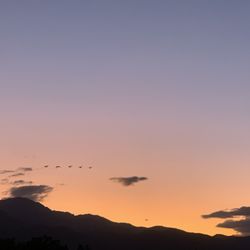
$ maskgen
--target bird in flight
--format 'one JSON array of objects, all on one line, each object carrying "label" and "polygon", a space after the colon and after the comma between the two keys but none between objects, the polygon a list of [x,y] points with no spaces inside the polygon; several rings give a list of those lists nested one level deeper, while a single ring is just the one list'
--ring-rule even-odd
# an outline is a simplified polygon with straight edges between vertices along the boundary
[{"label": "bird in flight", "polygon": [[56,168],[60,168],[62,167],[58,165],[57,167],[56,165]]},{"label": "bird in flight", "polygon": [[72,165],[69,165],[68,168],[72,168]]},{"label": "bird in flight", "polygon": [[46,165],[45,164],[44,168],[48,168],[50,166]]}]

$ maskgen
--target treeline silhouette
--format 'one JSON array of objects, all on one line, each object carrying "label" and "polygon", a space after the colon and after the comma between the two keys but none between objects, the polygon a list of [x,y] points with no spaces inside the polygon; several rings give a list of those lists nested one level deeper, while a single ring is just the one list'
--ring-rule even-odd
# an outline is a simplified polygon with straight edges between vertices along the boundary
[{"label": "treeline silhouette", "polygon": [[[25,242],[18,242],[14,239],[0,239],[0,249],[3,250],[69,250],[69,248],[65,245],[61,244],[61,242],[52,238],[48,236],[44,236],[42,237],[37,237]],[[76,250],[91,250],[88,245],[83,245],[79,244],[76,248]]]}]

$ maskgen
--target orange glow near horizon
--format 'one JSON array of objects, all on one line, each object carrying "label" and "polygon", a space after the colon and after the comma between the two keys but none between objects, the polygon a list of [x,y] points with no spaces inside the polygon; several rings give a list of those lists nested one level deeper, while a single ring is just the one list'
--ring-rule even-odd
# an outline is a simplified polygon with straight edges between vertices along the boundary
[{"label": "orange glow near horizon", "polygon": [[[84,156],[78,151],[70,151],[71,145],[64,148],[57,148],[57,142],[50,142],[50,148],[36,149],[44,154],[21,157],[15,162],[14,157],[11,161],[1,162],[6,166],[16,166],[12,170],[21,167],[34,167],[33,172],[27,172],[23,179],[32,181],[36,184],[44,184],[54,187],[53,192],[42,202],[51,209],[70,212],[76,214],[92,213],[105,217],[113,221],[130,223],[135,225],[148,227],[158,225],[177,228],[192,232],[200,232],[212,235],[220,233],[230,235],[234,233],[233,231],[214,227],[220,220],[203,220],[200,215],[224,208],[230,208],[242,203],[244,197],[238,197],[229,203],[227,198],[228,188],[222,189],[220,181],[224,173],[217,172],[216,176],[210,172],[209,166],[228,161],[221,156],[207,162],[197,156],[191,157],[193,148],[181,153],[183,157],[179,158],[175,149],[169,150],[168,155],[159,150],[153,154],[148,154],[151,150],[150,145],[138,145],[140,152],[131,149],[129,142],[119,145],[115,143],[114,153],[110,151],[111,146],[103,148],[98,152],[86,147]],[[134,174],[141,176],[147,176],[149,180],[127,187],[110,181],[109,177],[120,176],[130,176]],[[54,155],[61,156],[60,161],[54,159]],[[56,164],[63,167],[59,169],[55,169]],[[2,191],[8,187],[1,186]],[[49,164],[48,169],[42,166]],[[96,142],[98,146],[104,142]],[[235,164],[231,161],[226,165]],[[75,161],[65,160],[74,158]],[[48,160],[41,161],[41,157]],[[82,170],[78,167],[83,164]],[[240,187],[235,191],[240,192]],[[11,159],[7,155],[5,159]],[[91,165],[93,169],[87,169]],[[227,182],[231,182],[229,176]],[[22,159],[24,164],[19,163]],[[117,137],[113,140],[117,142]],[[72,168],[67,167],[72,164]]]}]

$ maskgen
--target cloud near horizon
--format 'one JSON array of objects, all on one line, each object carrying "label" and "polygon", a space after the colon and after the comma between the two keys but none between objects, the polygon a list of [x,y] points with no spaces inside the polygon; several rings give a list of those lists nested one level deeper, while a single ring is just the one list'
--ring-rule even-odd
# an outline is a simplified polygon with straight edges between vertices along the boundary
[{"label": "cloud near horizon", "polygon": [[224,228],[232,229],[243,236],[249,236],[250,234],[250,207],[243,206],[243,207],[233,209],[229,210],[220,210],[206,215],[202,215],[203,218],[206,219],[214,218],[225,219],[225,221],[221,223],[217,224],[217,227]]},{"label": "cloud near horizon", "polygon": [[131,177],[114,177],[110,178],[110,180],[121,184],[124,186],[130,186],[135,184],[141,181],[145,181],[149,179],[147,177],[143,177],[133,176]]},{"label": "cloud near horizon", "polygon": [[206,219],[211,218],[223,218],[221,219],[228,218],[233,218],[239,216],[250,216],[250,207],[246,207],[244,206],[240,208],[237,208],[229,210],[220,210],[207,215],[202,215],[202,217]]},{"label": "cloud near horizon", "polygon": [[49,193],[53,191],[53,187],[45,185],[29,185],[25,186],[17,187],[12,187],[8,192],[10,196],[10,198],[13,198],[22,197],[30,199],[34,201],[41,201],[49,195]]}]

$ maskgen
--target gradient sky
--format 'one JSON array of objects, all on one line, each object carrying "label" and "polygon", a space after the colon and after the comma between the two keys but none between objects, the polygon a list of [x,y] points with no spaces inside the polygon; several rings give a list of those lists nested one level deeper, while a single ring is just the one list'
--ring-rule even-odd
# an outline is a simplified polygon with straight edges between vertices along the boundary
[{"label": "gradient sky", "polygon": [[[201,215],[212,211],[249,205],[250,147],[250,63],[250,1],[240,0],[97,0],[52,0],[35,1],[29,0],[2,0],[0,4],[0,124],[0,169],[13,169],[30,166],[39,170],[28,173],[25,179],[56,188],[43,203],[51,208],[78,213],[89,213],[98,214],[115,221],[124,221],[137,225],[161,225],[210,234],[221,233],[230,234],[234,231],[216,228],[216,220],[203,220]],[[150,179],[127,188],[112,182],[108,178],[133,175],[145,176]],[[41,169],[45,164],[54,165],[94,166],[93,170],[81,169]],[[5,191],[7,187],[2,184],[0,191]]]}]

